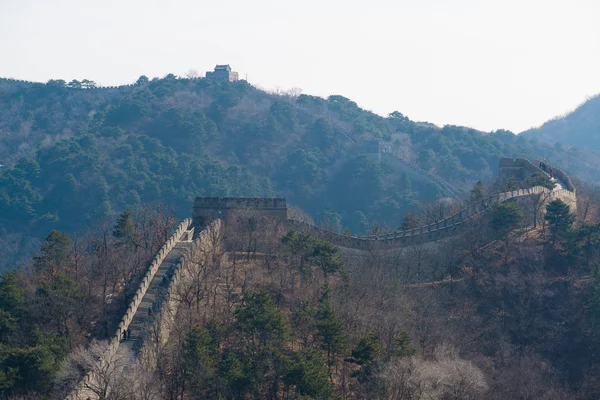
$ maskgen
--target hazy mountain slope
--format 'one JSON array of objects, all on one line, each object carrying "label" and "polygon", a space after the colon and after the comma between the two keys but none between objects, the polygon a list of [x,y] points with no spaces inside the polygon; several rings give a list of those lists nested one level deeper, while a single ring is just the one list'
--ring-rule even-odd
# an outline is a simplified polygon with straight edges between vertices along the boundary
[{"label": "hazy mountain slope", "polygon": [[[160,201],[173,207],[179,218],[189,216],[194,196],[285,196],[289,202],[300,206],[322,223],[356,232],[365,231],[375,220],[395,229],[404,216],[420,202],[428,202],[447,195],[432,178],[410,168],[379,160],[374,149],[381,143],[387,150],[427,171],[444,179],[459,192],[466,192],[478,179],[491,179],[496,175],[499,158],[507,156],[547,159],[574,175],[587,179],[597,176],[597,160],[576,149],[561,150],[503,130],[488,134],[457,126],[437,127],[431,124],[414,122],[397,112],[385,118],[361,109],[352,101],[341,96],[319,97],[268,94],[244,82],[216,83],[201,79],[180,79],[170,75],[162,79],[140,78],[136,84],[117,88],[83,89],[57,80],[45,84],[0,80],[0,165],[0,214],[0,242],[17,246],[31,236],[42,239],[51,228],[72,232],[84,230],[128,207]],[[15,248],[5,253],[20,254]]]},{"label": "hazy mountain slope", "polygon": [[558,143],[568,146],[575,146],[596,151],[600,151],[600,94],[588,100],[572,112],[562,117],[553,119],[545,123],[539,128],[528,130],[520,134],[530,138],[535,138],[551,144]]}]

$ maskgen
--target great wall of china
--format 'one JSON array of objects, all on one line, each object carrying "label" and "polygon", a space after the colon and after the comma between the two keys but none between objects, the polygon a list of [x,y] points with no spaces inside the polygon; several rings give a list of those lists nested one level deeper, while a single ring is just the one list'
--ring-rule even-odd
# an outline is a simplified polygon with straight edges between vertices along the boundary
[{"label": "great wall of china", "polygon": [[[139,306],[145,301],[147,302],[150,288],[156,288],[159,279],[155,279],[158,271],[167,257],[178,243],[183,239],[188,242],[190,235],[193,235],[193,227],[191,227],[191,219],[186,219],[180,223],[173,234],[158,252],[148,267],[146,274],[142,280],[116,330],[114,334],[108,341],[107,347],[104,355],[98,362],[99,365],[107,364],[113,359],[119,348],[123,334],[129,327],[138,311],[147,312],[149,305],[142,311]],[[101,378],[95,376],[94,371],[88,371],[82,378],[66,399],[68,400],[83,399],[92,399],[99,398],[93,388],[98,388]],[[174,275],[172,281],[177,277]]]},{"label": "great wall of china", "polygon": [[[544,201],[548,202],[557,199],[564,201],[575,212],[577,203],[575,187],[570,179],[564,172],[557,168],[552,168],[553,174],[557,180],[557,186],[552,190],[539,186],[494,194],[472,203],[447,218],[409,230],[401,230],[380,235],[366,236],[351,236],[335,233],[301,221],[287,220],[288,225],[298,230],[308,231],[320,238],[341,247],[356,249],[369,249],[375,246],[387,248],[400,247],[417,243],[432,242],[456,235],[463,231],[468,225],[468,221],[483,214],[491,204],[497,202],[501,203],[513,200],[517,201],[534,196],[544,196]],[[513,159],[502,159],[500,163],[500,170],[499,179],[513,179],[522,180],[535,173],[549,175],[538,167],[539,161],[531,161],[520,158]]]},{"label": "great wall of china", "polygon": [[[527,197],[537,196],[547,202],[557,199],[564,200],[574,211],[577,207],[576,190],[569,177],[561,170],[550,167],[551,175],[557,179],[554,190],[539,186],[495,194],[470,204],[448,218],[410,230],[404,230],[376,236],[346,236],[299,221],[287,219],[286,199],[240,198],[197,198],[194,203],[193,219],[186,219],[180,224],[149,265],[147,271],[114,334],[109,340],[104,355],[96,362],[101,366],[112,362],[119,349],[127,348],[136,358],[148,360],[151,364],[156,362],[155,350],[150,343],[163,343],[168,340],[169,332],[176,323],[175,315],[180,303],[175,293],[186,285],[188,270],[196,266],[191,260],[202,256],[220,244],[222,234],[221,221],[226,220],[235,210],[250,209],[260,215],[279,219],[288,227],[307,232],[341,247],[360,250],[370,249],[375,245],[389,248],[400,247],[419,242],[432,242],[459,234],[471,219],[483,214],[493,202],[518,201]],[[519,158],[507,158],[500,161],[499,179],[523,179],[535,173],[550,175],[538,167],[542,163]],[[93,390],[102,378],[89,370],[65,399],[72,400],[99,399],[98,393]],[[133,333],[133,340],[122,341],[123,333],[129,329]]]}]

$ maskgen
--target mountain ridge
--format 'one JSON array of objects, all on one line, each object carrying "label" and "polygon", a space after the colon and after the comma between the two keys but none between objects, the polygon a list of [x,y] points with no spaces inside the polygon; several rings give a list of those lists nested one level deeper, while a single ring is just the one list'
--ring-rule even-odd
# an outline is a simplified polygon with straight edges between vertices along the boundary
[{"label": "mountain ridge", "polygon": [[535,138],[553,145],[557,143],[561,145],[572,146],[589,149],[600,153],[600,94],[593,96],[578,106],[572,111],[564,115],[553,118],[536,128],[532,128],[524,131],[520,134],[526,137]]},{"label": "mountain ridge", "polygon": [[300,94],[269,94],[241,81],[231,83],[179,78],[171,74],[164,78],[151,80],[143,76],[134,84],[102,89],[73,87],[72,83],[56,80],[44,84],[0,79],[0,163],[7,165],[0,169],[0,229],[13,248],[27,237],[40,239],[52,228],[74,233],[115,215],[121,210],[152,202],[164,202],[172,206],[178,217],[186,216],[195,196],[284,196],[323,223],[356,232],[367,232],[375,223],[393,229],[400,225],[404,216],[445,195],[444,188],[423,173],[389,163],[380,155],[389,152],[450,184],[458,194],[468,192],[474,183],[494,177],[501,157],[519,157],[550,160],[573,176],[593,180],[600,169],[600,159],[580,149],[558,149],[503,130],[485,133],[469,128],[447,125],[441,128],[426,122],[414,122],[399,112],[393,112],[386,118],[362,109],[352,100],[335,95],[324,98]]}]

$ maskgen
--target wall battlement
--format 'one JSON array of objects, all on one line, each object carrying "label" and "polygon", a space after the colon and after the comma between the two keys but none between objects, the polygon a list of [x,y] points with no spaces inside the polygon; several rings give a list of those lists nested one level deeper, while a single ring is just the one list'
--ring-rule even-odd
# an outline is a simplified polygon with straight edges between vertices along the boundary
[{"label": "wall battlement", "polygon": [[[191,254],[207,254],[206,249],[221,245],[222,236],[220,219],[227,219],[234,210],[255,210],[261,215],[276,217],[289,227],[309,232],[340,247],[369,250],[374,246],[391,248],[405,246],[412,243],[434,242],[460,233],[469,225],[469,221],[486,212],[491,204],[517,200],[525,197],[547,195],[547,201],[558,199],[565,201],[574,209],[577,203],[576,193],[569,177],[558,169],[553,169],[555,174],[568,188],[551,190],[540,186],[495,194],[470,204],[453,215],[436,222],[409,230],[398,231],[382,235],[366,236],[341,235],[300,221],[288,220],[286,199],[274,198],[197,197],[194,203],[194,224],[198,221],[205,225],[209,222],[208,218],[213,218],[214,223],[201,231],[191,247]],[[162,247],[153,260],[132,299],[114,334],[109,340],[106,352],[98,362],[100,366],[111,358],[118,351],[124,331],[128,329],[144,299],[150,286],[159,284],[155,276],[161,265],[173,249],[183,240],[188,241],[194,228],[190,220],[186,219],[177,228],[175,232]],[[157,328],[151,331],[155,337],[149,337],[153,342],[166,341],[171,330],[176,322],[175,317],[180,300],[176,294],[180,286],[188,284],[187,269],[183,266],[190,261],[185,257],[181,257],[178,261],[162,299]],[[97,399],[98,395],[89,388],[97,387],[99,378],[94,371],[88,371],[65,400]],[[539,162],[534,162],[524,159],[501,159],[500,164],[500,172],[509,176],[526,172],[538,172]],[[146,357],[158,360],[148,347],[143,347],[141,353],[145,351]]]},{"label": "wall battlement", "polygon": [[193,213],[193,224],[196,226],[203,226],[212,221],[218,219],[227,219],[237,210],[251,210],[256,212],[261,215],[275,217],[284,220],[287,218],[287,204],[285,198],[262,198],[240,197],[197,197],[194,202]]},{"label": "wall battlement", "polygon": [[[548,164],[538,160],[530,160],[522,158],[502,158],[499,163],[499,179],[524,179],[536,173],[544,174],[548,175],[548,171],[544,171],[540,167],[541,164]],[[568,190],[575,193],[575,187],[568,175],[558,168],[548,166],[551,170],[554,176],[563,182]]]},{"label": "wall battlement", "polygon": [[277,217],[289,227],[310,232],[321,238],[341,247],[360,249],[370,248],[374,244],[387,247],[401,247],[410,243],[432,242],[458,234],[466,227],[471,219],[486,212],[489,206],[496,202],[519,201],[534,196],[543,196],[546,202],[559,199],[567,203],[573,212],[577,206],[577,199],[574,185],[566,174],[559,169],[546,164],[547,171],[540,169],[540,161],[532,161],[522,158],[502,158],[500,164],[498,180],[513,179],[523,180],[536,173],[549,175],[548,171],[562,182],[562,188],[558,186],[552,190],[540,186],[495,194],[467,205],[455,214],[436,222],[413,229],[372,236],[363,236],[341,235],[303,222],[287,219],[287,207],[286,200],[282,198],[269,198],[199,197],[195,199],[193,219],[195,226],[201,227],[217,219],[228,219],[235,210],[248,210],[255,211],[261,216]]},{"label": "wall battlement", "polygon": [[544,174],[544,172],[530,161],[523,158],[502,158],[499,162],[499,174],[498,179],[503,180],[514,179],[519,180],[523,180],[532,175],[538,173]]}]

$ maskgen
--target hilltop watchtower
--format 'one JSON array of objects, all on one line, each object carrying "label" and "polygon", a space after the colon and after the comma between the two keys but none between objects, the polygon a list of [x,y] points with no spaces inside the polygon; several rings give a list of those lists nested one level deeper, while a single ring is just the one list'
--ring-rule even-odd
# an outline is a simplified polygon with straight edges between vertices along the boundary
[{"label": "hilltop watchtower", "polygon": [[275,217],[283,220],[287,220],[287,206],[285,198],[257,198],[227,197],[223,198],[219,197],[196,197],[193,209],[193,222],[194,226],[204,226],[208,222],[218,219],[227,220],[237,210],[249,210],[263,216]]},{"label": "hilltop watchtower", "polygon": [[239,80],[239,76],[238,72],[234,72],[228,63],[227,65],[217,65],[212,72],[210,71],[206,72],[206,78],[211,80],[218,81],[223,81],[234,82]]}]

